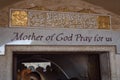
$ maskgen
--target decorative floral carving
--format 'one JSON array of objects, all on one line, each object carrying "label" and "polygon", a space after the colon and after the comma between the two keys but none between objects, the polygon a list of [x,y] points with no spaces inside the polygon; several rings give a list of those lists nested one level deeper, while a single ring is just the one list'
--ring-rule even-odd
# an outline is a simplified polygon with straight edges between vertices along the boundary
[{"label": "decorative floral carving", "polygon": [[28,18],[28,16],[27,11],[23,10],[15,10],[11,11],[11,26],[27,26]]}]

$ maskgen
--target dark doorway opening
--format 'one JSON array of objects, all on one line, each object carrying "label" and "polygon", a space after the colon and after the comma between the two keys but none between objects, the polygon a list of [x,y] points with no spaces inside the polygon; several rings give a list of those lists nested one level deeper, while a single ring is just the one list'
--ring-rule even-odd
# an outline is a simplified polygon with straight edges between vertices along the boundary
[{"label": "dark doorway opening", "polygon": [[[37,72],[33,74],[36,75],[38,74],[41,80],[74,80],[72,79],[79,80],[101,80],[100,69],[100,61],[99,54],[96,53],[98,52],[14,52],[13,55],[13,80],[39,80],[37,76],[29,75],[30,73]],[[32,79],[31,78],[30,76],[36,77]]]}]

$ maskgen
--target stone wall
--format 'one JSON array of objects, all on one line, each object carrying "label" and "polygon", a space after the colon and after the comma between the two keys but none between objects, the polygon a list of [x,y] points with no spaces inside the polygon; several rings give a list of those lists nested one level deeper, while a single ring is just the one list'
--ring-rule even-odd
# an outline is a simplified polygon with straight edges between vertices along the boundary
[{"label": "stone wall", "polygon": [[118,30],[119,28],[120,30],[119,24],[120,26],[120,16],[104,9],[104,8],[97,6],[81,0],[33,0],[35,1],[31,0],[24,0],[20,1],[11,5],[8,6],[2,9],[1,8],[0,15],[0,26],[3,27],[8,27],[9,25],[9,13],[11,8],[14,9],[37,9],[35,8],[36,6],[39,7],[39,10],[45,10],[50,11],[48,10],[53,11],[58,11],[58,10],[62,12],[67,12],[65,11],[74,12],[78,12],[84,9],[88,9],[93,11],[98,14],[107,14],[111,16],[111,23],[112,29]]}]

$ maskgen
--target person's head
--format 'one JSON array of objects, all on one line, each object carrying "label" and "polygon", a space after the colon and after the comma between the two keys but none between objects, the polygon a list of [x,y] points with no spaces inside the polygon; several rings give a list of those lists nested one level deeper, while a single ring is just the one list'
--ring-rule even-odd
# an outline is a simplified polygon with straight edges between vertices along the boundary
[{"label": "person's head", "polygon": [[41,80],[41,78],[39,74],[40,73],[34,72],[32,72],[28,74],[28,80]]}]

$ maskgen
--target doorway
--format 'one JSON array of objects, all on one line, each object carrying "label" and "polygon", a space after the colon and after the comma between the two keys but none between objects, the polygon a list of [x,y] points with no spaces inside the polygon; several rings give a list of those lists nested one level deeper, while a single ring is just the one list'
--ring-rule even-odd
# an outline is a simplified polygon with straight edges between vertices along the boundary
[{"label": "doorway", "polygon": [[[32,47],[31,45],[8,45],[6,46],[6,54],[5,54],[5,58],[6,58],[7,64],[6,64],[7,66],[6,66],[7,68],[6,68],[6,75],[7,75],[6,80],[14,80],[17,79],[17,75],[15,73],[17,73],[17,63],[18,63],[18,59],[17,59],[19,55],[24,55],[27,58],[26,56],[30,57],[31,54],[33,56],[33,54],[37,56],[38,55],[39,57],[40,55],[48,55],[49,54],[49,55],[52,55],[54,53],[55,55],[59,55],[60,56],[61,53],[61,56],[62,56],[62,53],[64,55],[66,54],[66,55],[69,55],[72,54],[73,55],[74,54],[74,55],[78,55],[78,54],[82,56],[82,55],[85,56],[85,55],[91,55],[92,57],[91,58],[89,58],[89,62],[91,60],[92,57],[94,57],[94,56],[92,56],[93,55],[95,54],[95,56],[99,56],[97,57],[97,62],[99,62],[99,65],[96,65],[99,66],[100,69],[99,70],[100,70],[100,76],[99,76],[101,80],[115,80],[117,75],[116,73],[116,58],[115,59],[116,47],[115,46],[41,46],[41,45],[38,45],[38,46],[34,45]],[[72,73],[70,74],[67,73],[66,71],[65,71],[66,75],[64,74],[66,78],[66,75],[68,75],[68,78],[67,79],[72,78],[69,76],[72,75]],[[82,58],[77,59],[75,58],[75,62],[72,63],[78,63],[77,60],[83,59]],[[70,73],[69,71],[69,66],[67,65],[68,62],[66,62],[66,64],[68,67],[65,70],[67,70],[68,69],[68,72]],[[88,75],[89,73],[85,74],[86,75],[90,76],[90,75]],[[94,67],[90,67],[88,66],[89,68],[94,68]],[[63,57],[58,60],[63,59]],[[82,69],[82,68],[78,67],[79,69]],[[91,61],[92,64],[94,61]],[[85,61],[81,61],[85,63]],[[63,74],[64,70],[62,71]],[[26,62],[29,62],[29,61],[26,61]],[[61,66],[59,66],[59,69]],[[80,74],[79,76],[81,76]],[[16,57],[13,57],[16,56]],[[37,60],[34,60],[37,61]],[[80,72],[80,71],[77,71]],[[84,76],[84,75],[81,75]],[[29,54],[27,55],[27,54]],[[99,59],[98,58],[99,57]],[[87,61],[86,62],[87,63]],[[84,68],[86,68],[84,67]],[[63,68],[61,70],[62,70]],[[84,72],[86,72],[84,71]],[[94,72],[94,73],[96,73]],[[72,58],[71,58],[72,59]],[[87,59],[86,59],[87,60]],[[95,59],[96,60],[96,59]],[[23,61],[24,62],[24,61]],[[75,65],[75,64],[74,64]],[[70,65],[71,66],[71,65]],[[99,65],[100,65],[100,66]],[[65,67],[65,66],[64,66]],[[77,68],[76,68],[77,69]],[[72,69],[71,70],[72,70]],[[90,71],[89,71],[90,72]],[[92,75],[91,76],[92,76]],[[94,75],[93,76],[94,76]]]},{"label": "doorway", "polygon": [[[26,80],[28,74],[35,72],[37,72],[42,80],[74,80],[72,79],[79,80],[101,80],[100,59],[100,55],[96,52],[61,52],[56,52],[52,51],[54,52],[14,52],[13,55],[13,80],[22,79],[22,80]],[[31,79],[29,78],[29,80],[33,80]],[[35,80],[37,80],[36,78]]]}]

